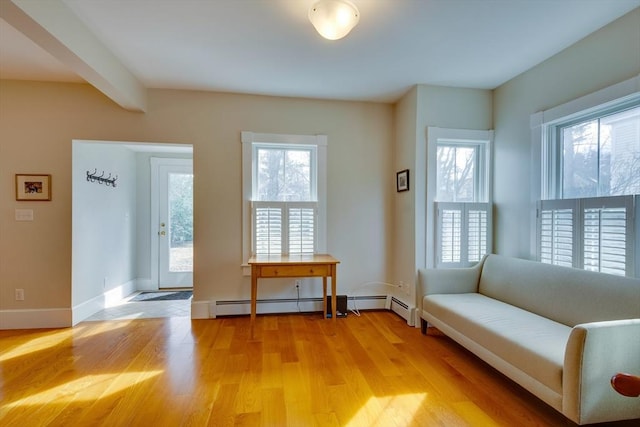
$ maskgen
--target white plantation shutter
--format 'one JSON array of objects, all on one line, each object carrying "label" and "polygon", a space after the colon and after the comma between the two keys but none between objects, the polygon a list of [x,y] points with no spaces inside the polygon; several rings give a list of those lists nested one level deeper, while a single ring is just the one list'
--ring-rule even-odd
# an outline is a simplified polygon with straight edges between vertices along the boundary
[{"label": "white plantation shutter", "polygon": [[460,263],[462,228],[462,218],[463,210],[462,206],[458,207],[449,206],[448,208],[443,208],[439,210],[439,221],[440,250],[440,263]]},{"label": "white plantation shutter", "polygon": [[437,221],[436,225],[437,233],[437,266],[442,267],[453,267],[468,266],[481,260],[483,256],[487,254],[490,246],[490,203],[464,203],[436,202]]},{"label": "white plantation shutter", "polygon": [[487,252],[488,219],[488,213],[486,209],[469,208],[467,217],[468,225],[468,262],[479,262]]},{"label": "white plantation shutter", "polygon": [[317,202],[264,202],[254,201],[252,205],[252,211],[254,232],[253,251],[256,255],[298,253],[315,253],[317,226]]},{"label": "white plantation shutter", "polygon": [[253,245],[255,254],[270,254],[281,253],[282,249],[283,211],[282,207],[275,203],[253,202],[253,214],[254,240]]},{"label": "white plantation shutter", "polygon": [[583,218],[583,266],[584,270],[598,271],[622,276],[626,275],[631,263],[627,258],[628,254],[627,247],[631,242],[631,230],[633,226],[631,219],[632,197],[609,197],[607,198],[592,198],[584,201]]},{"label": "white plantation shutter", "polygon": [[316,225],[316,208],[315,203],[289,203],[288,214],[288,218],[289,222],[288,227],[288,239],[289,253],[314,253],[315,249]]},{"label": "white plantation shutter", "polygon": [[540,262],[571,267],[574,261],[574,253],[573,248],[575,216],[576,208],[574,200],[545,200],[540,203],[538,220],[540,232],[539,238],[540,258]]},{"label": "white plantation shutter", "polygon": [[580,268],[587,270],[619,275],[633,275],[633,253],[630,249],[633,245],[633,196],[608,197],[553,200],[539,201],[538,228],[539,232],[538,239],[539,260],[545,263]]}]

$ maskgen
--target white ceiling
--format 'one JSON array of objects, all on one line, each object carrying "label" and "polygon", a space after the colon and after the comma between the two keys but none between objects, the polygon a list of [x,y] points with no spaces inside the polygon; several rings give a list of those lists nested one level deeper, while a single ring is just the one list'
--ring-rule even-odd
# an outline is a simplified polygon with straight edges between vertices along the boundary
[{"label": "white ceiling", "polygon": [[[80,45],[92,35],[106,48],[103,57],[121,63],[144,88],[171,88],[333,99],[394,102],[414,84],[423,84],[492,89],[534,66],[640,5],[640,0],[352,0],[360,10],[360,24],[344,39],[334,42],[321,39],[307,18],[308,9],[317,0],[0,0],[0,78],[51,81],[83,81],[69,56],[61,55],[54,43],[40,41],[40,30],[55,27],[57,22],[47,23],[46,18],[31,17],[43,27],[29,31],[15,29],[15,20],[8,17],[6,4],[40,3],[41,7],[62,6],[76,20],[86,25],[87,33],[75,32],[75,27],[66,22],[59,25],[78,38]],[[22,33],[39,40],[41,47]]]}]

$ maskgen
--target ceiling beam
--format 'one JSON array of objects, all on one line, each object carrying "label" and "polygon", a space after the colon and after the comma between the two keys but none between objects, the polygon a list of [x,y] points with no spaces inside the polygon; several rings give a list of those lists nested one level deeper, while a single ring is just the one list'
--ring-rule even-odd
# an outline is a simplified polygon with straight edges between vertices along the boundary
[{"label": "ceiling beam", "polygon": [[147,105],[147,96],[146,89],[137,79],[70,9],[60,0],[35,1],[23,0],[0,0],[0,17],[14,27],[115,102],[127,110],[145,112]]}]

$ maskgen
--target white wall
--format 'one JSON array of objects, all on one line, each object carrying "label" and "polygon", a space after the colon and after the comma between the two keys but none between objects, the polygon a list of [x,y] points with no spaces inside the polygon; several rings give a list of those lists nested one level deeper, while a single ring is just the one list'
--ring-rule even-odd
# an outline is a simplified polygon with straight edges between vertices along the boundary
[{"label": "white wall", "polygon": [[535,226],[533,215],[534,201],[539,198],[539,194],[533,194],[532,180],[540,180],[539,172],[532,169],[532,163],[536,163],[532,157],[533,148],[531,138],[530,116],[534,113],[551,108],[633,77],[640,73],[640,9],[636,9],[539,65],[508,82],[495,90],[494,200],[495,204],[494,227],[494,246],[497,254],[534,259],[532,232]]},{"label": "white wall", "polygon": [[[488,90],[471,89],[418,85],[408,92],[396,105],[396,117],[395,164],[397,170],[409,168],[411,172],[411,187],[409,192],[397,193],[394,200],[394,270],[392,279],[396,284],[400,281],[414,285],[417,268],[422,268],[426,266],[427,247],[434,244],[429,232],[433,228],[432,216],[426,205],[427,165],[427,127],[432,126],[446,128],[486,130],[492,128],[492,92]],[[411,286],[412,292],[408,296],[395,289],[394,295],[405,302],[412,305],[416,304],[415,286]]]},{"label": "white wall", "polygon": [[[73,149],[72,248],[72,306],[77,307],[116,288],[134,281],[136,277],[136,171],[135,154],[127,148],[114,144],[97,144],[74,142]],[[118,177],[115,188],[101,183],[87,181],[87,171],[92,172],[97,169],[99,175]],[[87,307],[83,312],[90,314],[94,307]]]},{"label": "white wall", "polygon": [[[388,279],[392,260],[391,233],[393,174],[392,156],[393,124],[393,105],[378,103],[330,101],[188,91],[150,90],[148,112],[138,113],[123,110],[90,86],[81,84],[4,81],[0,82],[0,200],[2,204],[0,220],[0,327],[20,327],[25,316],[38,319],[41,326],[63,326],[71,323],[72,193],[72,139],[193,144],[194,172],[194,299],[205,304],[221,300],[250,299],[250,278],[242,275],[241,226],[241,131],[300,134],[326,134],[328,138],[328,250],[341,261],[338,270],[338,289],[341,294],[349,294],[363,283]],[[14,201],[13,174],[26,172],[53,174],[53,201],[36,203]],[[272,289],[266,284],[260,288],[260,298],[295,297],[294,287]],[[34,207],[35,220],[29,224],[14,221],[14,208]],[[25,289],[25,301],[15,301],[13,290],[18,287]],[[27,260],[31,255],[39,260],[36,268]],[[321,295],[320,286],[308,291],[315,296]],[[45,312],[52,312],[50,317],[39,316]]]}]

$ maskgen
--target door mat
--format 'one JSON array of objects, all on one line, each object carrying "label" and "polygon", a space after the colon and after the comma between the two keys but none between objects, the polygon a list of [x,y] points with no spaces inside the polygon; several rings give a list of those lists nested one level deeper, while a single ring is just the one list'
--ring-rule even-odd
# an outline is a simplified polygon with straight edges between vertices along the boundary
[{"label": "door mat", "polygon": [[131,302],[158,301],[177,300],[185,300],[191,298],[192,294],[192,291],[167,291],[165,292],[142,292],[133,298],[128,301]]}]

